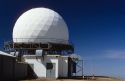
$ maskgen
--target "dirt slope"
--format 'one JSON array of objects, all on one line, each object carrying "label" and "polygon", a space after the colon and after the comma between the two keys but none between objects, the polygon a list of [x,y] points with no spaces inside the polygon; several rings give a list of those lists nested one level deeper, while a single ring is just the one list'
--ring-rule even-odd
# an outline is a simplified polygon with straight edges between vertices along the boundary
[{"label": "dirt slope", "polygon": [[79,79],[81,80],[77,79],[59,79],[55,80],[49,79],[40,79],[28,80],[19,80],[22,81],[125,81],[125,80],[123,80],[112,78],[97,78],[93,80],[87,80]]}]

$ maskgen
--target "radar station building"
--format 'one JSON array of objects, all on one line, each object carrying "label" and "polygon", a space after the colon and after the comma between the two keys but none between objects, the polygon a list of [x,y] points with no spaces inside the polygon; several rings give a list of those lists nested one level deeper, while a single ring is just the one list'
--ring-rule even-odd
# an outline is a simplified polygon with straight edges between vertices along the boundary
[{"label": "radar station building", "polygon": [[[13,31],[13,40],[8,42],[7,43],[6,41],[4,46],[6,51],[10,53],[11,55],[16,56],[17,60],[21,62],[25,62],[25,63],[29,64],[30,68],[27,74],[35,76],[39,78],[43,77],[46,78],[52,78],[69,77],[73,77],[77,72],[77,63],[81,60],[76,56],[74,56],[74,47],[72,43],[70,42],[69,41],[69,33],[68,28],[65,22],[61,16],[56,12],[50,9],[40,7],[42,8],[34,8],[27,11],[22,14],[17,20],[14,26]],[[83,67],[81,66],[79,71],[83,71],[83,69]],[[83,76],[83,72],[82,73],[80,76]]]}]

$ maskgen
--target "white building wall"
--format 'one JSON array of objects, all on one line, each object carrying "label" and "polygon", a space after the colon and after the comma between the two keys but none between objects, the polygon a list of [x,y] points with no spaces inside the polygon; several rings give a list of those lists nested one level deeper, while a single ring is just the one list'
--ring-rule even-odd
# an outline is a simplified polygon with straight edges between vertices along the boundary
[{"label": "white building wall", "polygon": [[59,77],[67,77],[68,75],[68,57],[66,56],[61,56],[59,60]]},{"label": "white building wall", "polygon": [[[30,64],[33,64],[34,66],[33,65],[34,69],[33,69],[37,76],[40,77],[48,77],[46,76],[47,72],[46,74],[47,70],[46,67],[46,63],[55,63],[55,78],[62,77],[67,77],[68,75],[68,57],[56,55],[46,55],[48,56],[44,56],[44,58],[40,57],[36,58],[36,56],[32,56],[35,58],[27,58],[27,56],[25,57],[24,55],[25,61],[26,62]],[[30,57],[29,55],[28,57]]]},{"label": "white building wall", "polygon": [[46,77],[46,70],[45,63],[40,61],[40,59],[25,59],[25,63],[26,62],[30,64],[33,64],[33,69],[35,73],[38,77]]}]

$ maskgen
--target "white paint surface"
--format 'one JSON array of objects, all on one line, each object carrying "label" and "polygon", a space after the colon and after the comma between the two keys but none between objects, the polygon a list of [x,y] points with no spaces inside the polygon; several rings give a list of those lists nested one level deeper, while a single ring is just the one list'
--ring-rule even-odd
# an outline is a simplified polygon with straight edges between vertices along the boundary
[{"label": "white paint surface", "polygon": [[40,59],[25,59],[25,63],[26,62],[30,64],[33,64],[33,68],[32,68],[35,73],[38,77],[46,77],[46,66],[45,68],[44,63],[42,63],[41,64]]},{"label": "white paint surface", "polygon": [[59,76],[62,77],[67,77],[68,75],[68,57],[60,57],[59,60]]},{"label": "white paint surface", "polygon": [[25,56],[24,55],[25,61],[26,62],[30,64],[34,64],[34,69],[33,69],[35,73],[36,73],[38,77],[47,77],[46,74],[47,74],[46,71],[47,70],[46,67],[46,63],[55,63],[55,78],[62,77],[67,77],[68,75],[68,57],[65,57],[57,55],[58,56],[54,55],[56,56],[52,55],[48,55],[44,57],[44,59],[40,57],[39,56],[36,60],[36,56],[32,56],[32,58],[28,58],[31,56],[29,55]]},{"label": "white paint surface", "polygon": [[68,43],[69,37],[68,29],[66,24],[62,17],[57,13],[54,11],[50,9],[44,8],[35,8],[31,9],[27,11],[20,16],[16,22],[14,27],[13,30],[13,42],[19,43],[21,42],[25,43],[30,42],[37,43],[41,42],[43,43],[47,42],[58,43]]},{"label": "white paint surface", "polygon": [[0,51],[0,55],[1,55],[12,57],[16,57],[12,55],[2,51]]}]

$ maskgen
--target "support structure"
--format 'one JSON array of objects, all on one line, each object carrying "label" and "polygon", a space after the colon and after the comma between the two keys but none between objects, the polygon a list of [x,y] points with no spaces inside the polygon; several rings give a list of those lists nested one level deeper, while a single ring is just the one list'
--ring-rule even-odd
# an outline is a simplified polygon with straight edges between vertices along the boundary
[{"label": "support structure", "polygon": [[34,51],[38,49],[42,49],[46,52],[44,53],[50,54],[48,53],[55,54],[61,54],[63,52],[64,55],[64,52],[68,54],[70,54],[74,53],[74,48],[72,44],[63,44],[49,43],[30,43],[32,42],[26,43],[18,43],[10,42],[6,42],[5,41],[4,46],[5,51],[9,51],[7,52],[14,51],[18,51],[23,52],[21,54],[25,53],[25,54],[29,53],[27,54],[33,54],[36,52]]}]

